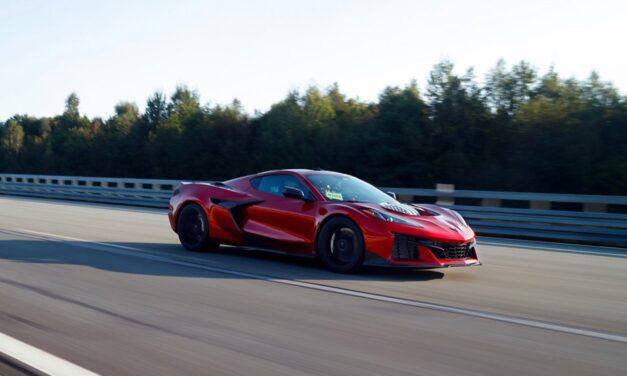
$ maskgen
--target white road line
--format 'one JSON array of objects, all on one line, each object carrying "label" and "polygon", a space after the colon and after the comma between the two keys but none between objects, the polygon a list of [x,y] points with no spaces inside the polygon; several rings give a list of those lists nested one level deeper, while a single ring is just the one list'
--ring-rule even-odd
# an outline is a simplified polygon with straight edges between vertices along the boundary
[{"label": "white road line", "polygon": [[0,333],[0,352],[29,366],[48,375],[55,376],[97,376],[97,374],[76,365],[7,335]]},{"label": "white road line", "polygon": [[295,280],[275,277],[261,274],[244,272],[192,262],[179,260],[169,257],[155,255],[144,249],[102,242],[98,242],[77,238],[23,229],[13,229],[19,235],[25,235],[42,240],[65,242],[76,246],[89,248],[111,253],[136,257],[225,274],[306,288],[377,301],[445,312],[486,319],[536,328],[618,342],[627,343],[627,336],[620,334],[575,327],[554,323],[475,310],[387,296]]},{"label": "white road line", "polygon": [[569,248],[570,249],[556,247],[549,244],[544,245],[520,242],[511,243],[509,242],[494,240],[490,240],[486,238],[479,238],[477,241],[479,245],[502,246],[513,248],[529,249],[555,252],[579,254],[601,256],[607,256],[621,258],[627,258],[627,250],[619,248],[607,247],[598,247],[594,250],[577,249]]}]

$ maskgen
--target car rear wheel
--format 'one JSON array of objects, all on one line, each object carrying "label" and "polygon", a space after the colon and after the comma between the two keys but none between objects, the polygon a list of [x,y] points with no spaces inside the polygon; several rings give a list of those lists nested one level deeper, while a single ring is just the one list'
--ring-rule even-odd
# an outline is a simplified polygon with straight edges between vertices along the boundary
[{"label": "car rear wheel", "polygon": [[209,229],[207,217],[203,209],[199,206],[195,204],[189,204],[183,208],[178,217],[177,224],[177,232],[181,243],[187,250],[198,252],[216,249],[219,247],[219,243],[210,240],[209,235]]},{"label": "car rear wheel", "polygon": [[343,217],[338,217],[330,220],[325,224],[320,231],[317,241],[317,251],[320,258],[327,267],[334,272],[343,273],[348,273],[356,271],[363,264],[364,254],[364,243],[362,234],[359,228],[354,222],[347,218]]}]

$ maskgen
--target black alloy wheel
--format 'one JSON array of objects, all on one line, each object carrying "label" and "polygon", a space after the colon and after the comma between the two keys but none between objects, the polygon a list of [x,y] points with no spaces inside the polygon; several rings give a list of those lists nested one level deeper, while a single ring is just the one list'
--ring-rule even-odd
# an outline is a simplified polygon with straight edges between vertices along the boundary
[{"label": "black alloy wheel", "polygon": [[181,243],[187,250],[198,252],[216,249],[219,247],[219,243],[211,241],[209,237],[209,229],[207,217],[203,209],[199,206],[195,204],[189,204],[183,208],[178,217],[177,224],[177,232]]},{"label": "black alloy wheel", "polygon": [[362,265],[364,257],[364,243],[362,234],[358,226],[352,221],[345,217],[337,217],[328,221],[321,229],[317,241],[317,247],[318,255],[323,262],[330,270],[340,273],[348,273],[356,271]]}]

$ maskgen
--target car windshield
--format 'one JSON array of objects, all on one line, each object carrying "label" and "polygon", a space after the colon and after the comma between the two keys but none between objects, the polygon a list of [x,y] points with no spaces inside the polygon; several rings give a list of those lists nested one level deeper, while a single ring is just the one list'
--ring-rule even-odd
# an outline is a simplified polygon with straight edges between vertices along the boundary
[{"label": "car windshield", "polygon": [[326,199],[333,201],[364,202],[369,203],[396,203],[398,202],[382,191],[371,185],[361,180],[351,176],[343,175],[312,174],[305,176]]}]

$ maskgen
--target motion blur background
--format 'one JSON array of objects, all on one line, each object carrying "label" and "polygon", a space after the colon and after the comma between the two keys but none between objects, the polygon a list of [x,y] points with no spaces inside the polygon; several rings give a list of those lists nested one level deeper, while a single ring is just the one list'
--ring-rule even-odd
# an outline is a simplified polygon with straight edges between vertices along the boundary
[{"label": "motion blur background", "polygon": [[627,72],[623,45],[627,27],[622,19],[626,9],[621,1],[551,1],[504,2],[486,1],[340,1],[295,2],[287,1],[86,2],[0,1],[0,171],[18,173],[193,179],[224,179],[260,170],[289,167],[319,167],[351,173],[382,186],[432,187],[434,183],[453,183],[460,189],[474,189],[627,195]]}]

